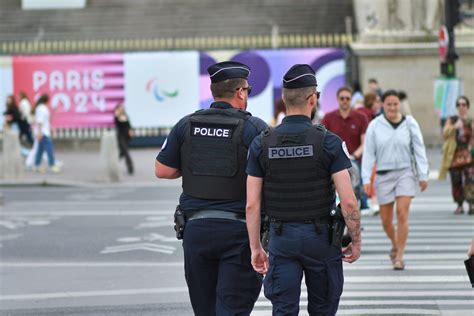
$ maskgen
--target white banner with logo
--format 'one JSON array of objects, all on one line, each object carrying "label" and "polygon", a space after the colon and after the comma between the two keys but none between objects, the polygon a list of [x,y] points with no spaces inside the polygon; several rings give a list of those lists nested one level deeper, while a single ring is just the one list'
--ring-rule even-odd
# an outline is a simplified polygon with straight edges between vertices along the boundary
[{"label": "white banner with logo", "polygon": [[199,109],[199,54],[196,50],[191,52],[169,52],[125,54],[124,60],[125,72],[125,106],[134,127],[168,126],[172,126],[182,117]]}]

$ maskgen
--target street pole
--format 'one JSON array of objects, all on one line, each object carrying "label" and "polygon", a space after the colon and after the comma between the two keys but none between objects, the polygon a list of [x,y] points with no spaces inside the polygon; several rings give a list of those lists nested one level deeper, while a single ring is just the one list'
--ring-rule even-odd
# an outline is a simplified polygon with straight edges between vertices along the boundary
[{"label": "street pole", "polygon": [[446,58],[441,64],[441,74],[449,78],[456,77],[456,71],[455,62],[459,57],[455,50],[455,38],[454,29],[455,25],[460,22],[460,16],[459,12],[460,0],[445,0],[444,7],[445,25],[447,30],[449,42],[448,43],[448,48]]}]

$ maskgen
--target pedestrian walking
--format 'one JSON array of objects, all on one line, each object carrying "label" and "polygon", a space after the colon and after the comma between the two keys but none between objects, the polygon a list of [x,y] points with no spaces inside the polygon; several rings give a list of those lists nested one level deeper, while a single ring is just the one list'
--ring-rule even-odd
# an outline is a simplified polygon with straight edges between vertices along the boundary
[{"label": "pedestrian walking", "polygon": [[42,161],[43,153],[46,152],[48,157],[48,163],[51,171],[56,173],[60,172],[60,167],[56,164],[54,152],[54,147],[51,136],[50,119],[50,112],[48,108],[49,96],[44,94],[39,97],[36,103],[34,110],[35,120],[35,134],[38,141],[38,147],[36,152],[35,161],[35,166],[32,170],[37,171],[44,172],[45,170],[40,167]]},{"label": "pedestrian walking", "polygon": [[286,108],[284,103],[282,99],[278,99],[275,103],[274,110],[274,115],[272,119],[271,126],[274,127],[281,124],[282,121],[286,115]]},{"label": "pedestrian walking", "polygon": [[352,86],[352,92],[353,90],[351,101],[351,106],[355,109],[357,109],[363,107],[364,103],[364,96],[362,93],[362,91],[360,83],[357,81],[355,81]]},{"label": "pedestrian walking", "polygon": [[357,111],[360,113],[364,114],[367,118],[368,122],[375,118],[376,114],[374,110],[375,107],[376,109],[376,102],[380,102],[377,95],[373,93],[369,92],[369,93],[365,94],[363,98],[363,107],[358,108]]},{"label": "pedestrian walking", "polygon": [[457,115],[448,118],[444,127],[443,132],[444,141],[443,146],[443,158],[441,164],[439,175],[439,179],[445,179],[448,169],[450,174],[453,200],[458,204],[454,214],[458,215],[464,213],[463,206],[464,201],[468,201],[469,207],[468,214],[474,215],[474,169],[472,155],[472,144],[474,143],[473,124],[473,119],[469,116],[468,112],[470,105],[469,99],[464,96],[459,96],[456,101]]},{"label": "pedestrian walking", "polygon": [[123,102],[117,103],[114,113],[114,119],[116,130],[117,139],[119,148],[119,158],[124,158],[126,163],[127,169],[128,174],[132,175],[134,172],[134,168],[132,159],[129,152],[129,144],[130,140],[133,136],[133,130],[130,123],[128,115],[125,110]]},{"label": "pedestrian walking", "polygon": [[20,117],[21,115],[17,106],[15,98],[13,95],[9,95],[6,99],[6,109],[4,113],[3,112],[4,119],[4,123],[7,128],[14,130],[19,131],[19,123]]},{"label": "pedestrian walking", "polygon": [[20,117],[19,125],[20,131],[20,140],[23,140],[23,137],[25,137],[28,144],[32,147],[34,140],[32,134],[31,126],[32,120],[32,109],[31,104],[28,99],[26,93],[20,92],[19,97],[20,95],[20,101],[19,105]]},{"label": "pedestrian walking", "polygon": [[[361,246],[360,217],[348,170],[352,166],[347,151],[341,139],[321,125],[313,126],[310,118],[318,99],[317,84],[314,70],[308,65],[295,65],[288,70],[283,79],[283,98],[287,108],[287,115],[278,127],[266,131],[254,139],[250,148],[247,170],[247,224],[252,254],[252,265],[257,272],[266,274],[264,282],[265,295],[273,304],[273,315],[298,315],[302,276],[304,272],[308,295],[308,311],[310,315],[336,315],[343,288],[342,260],[351,263],[359,259]],[[343,215],[353,241],[346,249],[341,250],[341,240],[331,239],[333,231],[329,229],[330,213],[335,207],[335,189],[340,196]],[[270,218],[269,259],[260,243],[261,209],[263,203],[266,213]]]},{"label": "pedestrian walking", "polygon": [[380,87],[377,79],[373,78],[370,78],[368,81],[368,92],[373,93],[377,95],[382,99],[383,95],[384,94],[382,89]]},{"label": "pedestrian walking", "polygon": [[406,116],[407,115],[412,115],[411,106],[408,100],[408,97],[405,91],[399,91],[399,94],[401,106],[401,113]]},{"label": "pedestrian walking", "polygon": [[[172,179],[182,177],[183,192],[180,198],[180,205],[175,214],[178,233],[184,225],[183,244],[185,267],[185,276],[194,313],[199,316],[224,315],[249,315],[261,290],[262,276],[252,269],[249,244],[245,220],[247,150],[255,136],[267,128],[266,123],[247,112],[247,101],[252,89],[247,80],[250,73],[249,67],[241,63],[227,61],[212,65],[208,69],[211,81],[210,89],[215,100],[209,109],[198,111],[181,119],[173,128],[164,143],[155,163],[155,173],[158,178]],[[181,223],[184,215],[185,224]]]},{"label": "pedestrian walking", "polygon": [[[391,241],[392,245],[390,256],[395,270],[403,270],[405,266],[404,255],[409,229],[408,221],[410,204],[416,192],[416,184],[418,180],[421,191],[426,190],[428,177],[428,161],[421,131],[417,122],[412,116],[403,116],[400,111],[400,101],[398,93],[393,90],[387,90],[382,97],[384,113],[371,121],[367,130],[362,161],[362,173],[364,189],[368,194],[370,190],[372,169],[377,164],[377,174],[375,180],[375,189],[380,209],[380,215],[384,231]],[[396,205],[397,221],[396,229],[393,224],[393,213],[394,205]]]},{"label": "pedestrian walking", "polygon": [[[337,90],[336,97],[337,95],[338,108],[337,110],[327,113],[322,120],[322,124],[330,131],[336,134],[344,141],[347,146],[348,151],[351,156],[352,163],[356,163],[360,171],[361,165],[361,159],[363,152],[365,135],[368,124],[368,120],[366,116],[355,109],[351,108],[352,88],[344,86]],[[366,194],[364,193],[360,196],[361,209],[368,209],[369,207]]]}]

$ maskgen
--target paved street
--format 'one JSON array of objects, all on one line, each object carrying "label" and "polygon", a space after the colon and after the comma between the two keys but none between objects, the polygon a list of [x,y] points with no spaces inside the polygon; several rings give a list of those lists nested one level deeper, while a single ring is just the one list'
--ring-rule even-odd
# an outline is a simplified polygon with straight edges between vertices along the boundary
[{"label": "paved street", "polygon": [[[0,315],[192,315],[183,274],[182,251],[172,229],[172,214],[180,189],[175,181],[151,187],[97,187],[93,188],[41,187],[2,188],[6,205],[0,209]],[[450,215],[454,206],[449,195],[449,183],[433,182],[427,192],[414,200],[410,221],[411,229],[407,250],[405,271],[393,271],[388,259],[389,244],[383,233],[378,217],[364,217],[364,241],[362,258],[354,265],[345,265],[345,287],[338,315],[370,315],[393,314],[416,315],[472,315],[474,308],[474,291],[470,288],[463,265],[470,239],[474,234],[474,217]],[[271,305],[262,294],[252,315],[271,315]],[[307,295],[303,286],[300,315],[306,315]]]}]

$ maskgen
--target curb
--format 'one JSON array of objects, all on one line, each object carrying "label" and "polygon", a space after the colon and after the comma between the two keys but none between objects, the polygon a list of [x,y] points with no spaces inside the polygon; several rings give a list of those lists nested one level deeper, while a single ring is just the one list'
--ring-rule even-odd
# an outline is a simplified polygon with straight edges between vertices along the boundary
[{"label": "curb", "polygon": [[[143,182],[127,182],[109,183],[105,182],[101,183],[75,181],[67,180],[57,180],[39,179],[37,180],[0,180],[0,187],[8,188],[21,187],[48,187],[81,188],[112,188],[135,187],[153,187],[157,188],[162,187],[181,187],[181,179],[173,180],[162,180]],[[3,197],[0,192],[0,205],[2,205]]]}]

